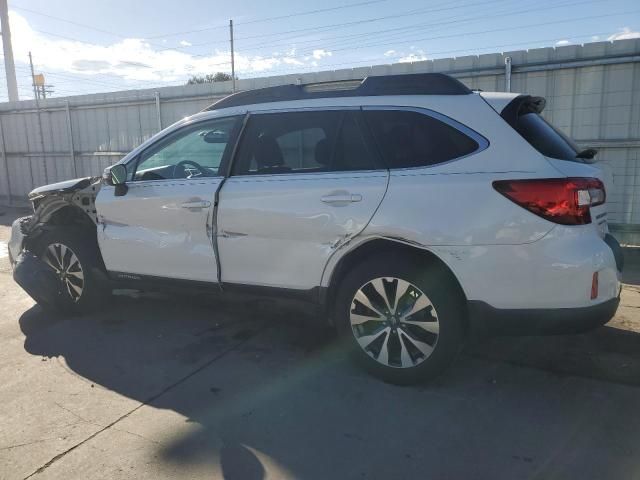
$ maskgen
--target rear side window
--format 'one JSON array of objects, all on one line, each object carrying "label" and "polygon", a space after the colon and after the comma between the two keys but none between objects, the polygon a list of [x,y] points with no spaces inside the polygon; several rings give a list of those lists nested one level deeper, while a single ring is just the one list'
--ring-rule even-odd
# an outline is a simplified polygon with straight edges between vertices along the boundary
[{"label": "rear side window", "polygon": [[526,113],[518,117],[515,127],[516,131],[532,146],[543,155],[551,158],[582,162],[582,160],[576,157],[579,151],[576,145],[567,137],[537,113]]},{"label": "rear side window", "polygon": [[265,114],[255,114],[250,119],[240,145],[237,158],[232,173],[236,175],[261,174],[308,173],[375,169],[374,157],[365,143],[357,117],[357,112],[349,111],[308,111]]},{"label": "rear side window", "polygon": [[435,165],[473,153],[479,148],[479,143],[457,129],[433,117],[419,112],[396,110],[381,110],[379,111],[364,111],[365,117],[380,148],[384,158],[389,168],[405,168]]}]

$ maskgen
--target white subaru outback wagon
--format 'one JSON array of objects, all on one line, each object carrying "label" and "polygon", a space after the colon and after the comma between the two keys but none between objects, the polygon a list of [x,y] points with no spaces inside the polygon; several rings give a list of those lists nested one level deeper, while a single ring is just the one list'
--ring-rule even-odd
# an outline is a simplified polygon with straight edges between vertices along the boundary
[{"label": "white subaru outback wagon", "polygon": [[40,187],[29,194],[35,213],[14,223],[10,249],[16,281],[44,308],[81,311],[94,309],[117,284],[145,288],[163,285],[288,296],[319,304],[363,365],[388,381],[406,383],[434,376],[452,361],[469,333],[479,330],[503,333],[555,333],[581,331],[606,323],[618,308],[622,262],[619,244],[608,234],[605,191],[599,170],[589,164],[596,151],[582,150],[540,116],[545,99],[519,94],[474,92],[448,75],[418,74],[366,78],[362,81],[280,86],[234,94],[158,133],[105,172],[102,178],[87,178]]}]

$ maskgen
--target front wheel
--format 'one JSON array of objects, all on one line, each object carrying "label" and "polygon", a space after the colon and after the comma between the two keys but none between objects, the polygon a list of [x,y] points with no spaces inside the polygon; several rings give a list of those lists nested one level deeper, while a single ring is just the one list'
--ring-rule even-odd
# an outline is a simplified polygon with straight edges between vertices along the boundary
[{"label": "front wheel", "polygon": [[387,256],[374,261],[367,261],[359,265],[346,276],[340,285],[336,304],[335,319],[342,337],[350,347],[357,361],[375,375],[390,383],[407,384],[430,379],[441,373],[455,358],[461,348],[464,336],[464,300],[456,284],[444,269],[436,265],[423,267],[403,257]]},{"label": "front wheel", "polygon": [[39,238],[34,253],[53,270],[58,280],[58,294],[54,303],[41,305],[45,308],[59,311],[81,313],[95,311],[101,307],[106,297],[110,292],[110,288],[101,275],[102,264],[97,243],[89,234],[81,229],[67,228],[54,228]]}]

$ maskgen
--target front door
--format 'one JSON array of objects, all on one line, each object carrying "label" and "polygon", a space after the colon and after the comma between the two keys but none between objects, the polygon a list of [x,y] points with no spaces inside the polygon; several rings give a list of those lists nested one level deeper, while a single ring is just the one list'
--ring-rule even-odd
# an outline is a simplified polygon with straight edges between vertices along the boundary
[{"label": "front door", "polygon": [[219,167],[230,154],[239,117],[203,121],[188,125],[164,137],[143,151],[136,160],[127,164],[128,173],[127,192],[121,196],[116,196],[114,187],[104,186],[97,196],[96,205],[99,220],[98,241],[107,270],[125,278],[129,277],[146,276],[214,282],[218,281],[217,268],[212,239],[212,222],[214,197],[223,177],[219,175]]},{"label": "front door", "polygon": [[345,242],[357,235],[366,227],[384,196],[388,179],[388,171],[380,165],[377,155],[370,147],[360,121],[360,110],[301,111],[251,114],[235,159],[231,175],[221,189],[218,216],[218,237],[223,283],[256,285],[305,290],[320,285],[323,270],[330,256]]}]

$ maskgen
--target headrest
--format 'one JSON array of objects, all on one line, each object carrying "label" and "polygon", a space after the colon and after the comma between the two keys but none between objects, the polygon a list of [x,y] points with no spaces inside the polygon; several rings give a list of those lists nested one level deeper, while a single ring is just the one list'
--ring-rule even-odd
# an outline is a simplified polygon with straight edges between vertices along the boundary
[{"label": "headrest", "polygon": [[283,165],[284,163],[282,152],[276,140],[270,135],[263,133],[258,137],[255,148],[254,154],[258,169],[269,168]]},{"label": "headrest", "polygon": [[315,161],[320,165],[324,166],[328,166],[331,160],[330,149],[329,142],[327,138],[319,140],[315,147]]}]

